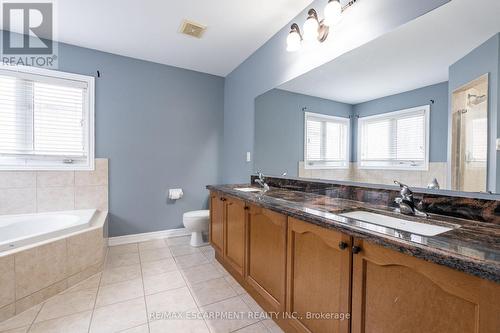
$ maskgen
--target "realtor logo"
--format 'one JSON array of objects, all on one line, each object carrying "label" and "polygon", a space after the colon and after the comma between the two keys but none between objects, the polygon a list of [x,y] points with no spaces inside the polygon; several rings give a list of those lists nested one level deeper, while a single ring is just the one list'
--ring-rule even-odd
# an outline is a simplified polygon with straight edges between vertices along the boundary
[{"label": "realtor logo", "polygon": [[56,67],[55,63],[57,58],[56,53],[57,44],[52,41],[55,39],[54,32],[54,5],[51,1],[39,2],[19,2],[15,0],[9,1],[10,0],[2,1],[2,40],[1,59],[4,64],[44,67]]}]

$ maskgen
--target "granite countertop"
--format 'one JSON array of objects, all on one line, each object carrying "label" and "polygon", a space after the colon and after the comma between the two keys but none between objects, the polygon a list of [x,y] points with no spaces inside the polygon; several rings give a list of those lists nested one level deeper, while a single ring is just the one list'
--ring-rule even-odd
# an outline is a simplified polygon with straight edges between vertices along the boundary
[{"label": "granite countertop", "polygon": [[[335,198],[323,195],[272,187],[266,193],[258,192],[244,192],[234,189],[244,187],[253,187],[249,184],[240,184],[236,185],[208,185],[207,189],[220,192],[292,217],[323,227],[337,230],[349,235],[419,258],[442,265],[486,279],[500,283],[500,224],[475,221],[437,215],[431,215],[427,218],[407,216],[395,213],[393,209],[357,201]],[[425,223],[459,227],[433,237],[422,236],[345,217],[339,215],[355,210],[363,210]]]}]

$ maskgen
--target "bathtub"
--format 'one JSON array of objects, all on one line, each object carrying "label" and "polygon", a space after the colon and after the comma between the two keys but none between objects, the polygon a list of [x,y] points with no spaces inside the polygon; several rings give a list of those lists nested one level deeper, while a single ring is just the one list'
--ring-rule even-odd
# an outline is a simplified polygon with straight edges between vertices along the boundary
[{"label": "bathtub", "polygon": [[27,245],[54,238],[82,230],[89,227],[93,217],[96,213],[96,209],[88,209],[86,210],[77,210],[56,212],[31,214],[9,215],[0,216],[0,252],[11,250]]},{"label": "bathtub", "polygon": [[94,209],[87,209],[56,212],[0,216],[0,323],[45,301],[49,298],[102,271],[107,249],[107,230],[108,212]]}]

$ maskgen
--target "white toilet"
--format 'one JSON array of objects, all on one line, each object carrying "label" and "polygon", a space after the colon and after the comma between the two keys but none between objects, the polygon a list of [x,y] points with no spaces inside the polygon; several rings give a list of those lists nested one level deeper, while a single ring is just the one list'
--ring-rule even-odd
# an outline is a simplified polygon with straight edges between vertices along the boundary
[{"label": "white toilet", "polygon": [[190,245],[194,247],[202,246],[207,244],[203,239],[203,233],[208,232],[209,226],[209,210],[199,210],[187,212],[183,214],[183,223],[186,229],[191,232],[191,236]]}]

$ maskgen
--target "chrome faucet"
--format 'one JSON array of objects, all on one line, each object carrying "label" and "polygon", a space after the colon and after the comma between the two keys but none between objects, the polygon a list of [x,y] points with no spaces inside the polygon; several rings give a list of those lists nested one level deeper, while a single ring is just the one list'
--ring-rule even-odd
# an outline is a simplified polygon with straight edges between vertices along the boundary
[{"label": "chrome faucet", "polygon": [[269,190],[269,186],[268,185],[265,181],[265,178],[262,172],[257,172],[257,174],[259,178],[255,180],[255,182],[262,186],[264,192],[267,192]]},{"label": "chrome faucet", "polygon": [[422,211],[417,208],[414,200],[413,193],[408,186],[400,182],[395,180],[394,183],[400,186],[400,193],[401,197],[396,198],[395,201],[399,206],[399,212],[406,215],[410,215],[424,217],[428,217],[428,214]]}]

